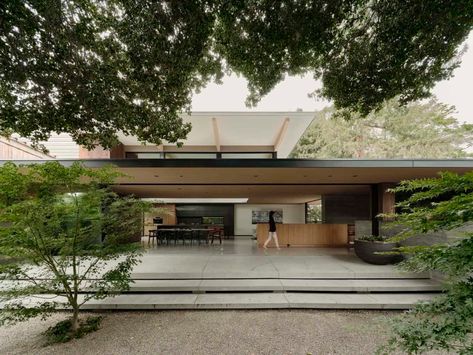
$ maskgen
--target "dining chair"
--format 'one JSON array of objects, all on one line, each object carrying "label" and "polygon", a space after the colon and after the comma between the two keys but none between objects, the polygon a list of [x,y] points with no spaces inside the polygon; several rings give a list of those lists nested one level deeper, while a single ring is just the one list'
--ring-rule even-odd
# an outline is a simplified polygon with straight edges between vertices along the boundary
[{"label": "dining chair", "polygon": [[154,241],[156,240],[156,244],[158,244],[157,235],[157,230],[149,230],[148,235],[148,245],[150,245],[150,241],[152,240],[153,241],[153,245],[154,245]]},{"label": "dining chair", "polygon": [[209,241],[209,233],[210,229],[209,229],[202,228],[197,231],[198,239],[198,244],[200,245],[202,241],[206,241],[205,242],[207,245]]},{"label": "dining chair", "polygon": [[214,227],[210,233],[209,233],[211,237],[211,244],[215,243],[214,242],[214,238],[218,238],[220,243],[221,244],[222,244],[222,240],[224,229],[220,227]]}]

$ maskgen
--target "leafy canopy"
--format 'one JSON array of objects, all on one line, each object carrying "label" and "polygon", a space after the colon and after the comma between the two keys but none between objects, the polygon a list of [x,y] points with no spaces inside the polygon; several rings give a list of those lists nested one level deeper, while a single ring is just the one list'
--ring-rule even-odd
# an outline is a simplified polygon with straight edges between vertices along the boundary
[{"label": "leafy canopy", "polygon": [[376,112],[372,112],[365,117],[361,117],[358,113],[347,110],[336,110],[329,108],[321,111],[316,114],[315,118],[294,149],[291,155],[297,158],[443,158],[458,158],[470,156],[466,148],[470,148],[473,138],[473,124],[460,124],[452,115],[454,107],[439,103],[433,99],[424,103],[415,102],[402,106],[398,100],[394,99],[387,102]]},{"label": "leafy canopy", "polygon": [[431,350],[450,351],[460,354],[473,354],[473,176],[473,171],[462,175],[447,173],[441,173],[439,178],[408,181],[402,182],[394,191],[398,193],[409,194],[409,198],[397,204],[400,211],[396,216],[396,224],[406,227],[395,239],[399,240],[407,238],[414,234],[445,230],[455,231],[447,243],[427,246],[400,247],[401,252],[410,254],[411,258],[406,259],[401,266],[409,271],[436,271],[445,275],[445,293],[428,303],[420,304],[393,322],[393,335],[383,350],[389,352],[398,348],[410,354],[415,354]]},{"label": "leafy canopy", "polygon": [[36,140],[45,140],[51,132],[68,132],[80,144],[90,148],[98,143],[108,149],[117,143],[117,131],[138,136],[142,140],[157,144],[164,140],[174,143],[184,138],[191,128],[182,122],[178,112],[190,109],[192,93],[206,85],[210,80],[219,80],[225,71],[233,71],[248,78],[250,93],[247,104],[254,105],[288,74],[292,75],[310,72],[324,83],[319,94],[332,100],[337,108],[346,108],[366,114],[379,106],[386,100],[399,95],[403,102],[425,97],[436,81],[448,78],[459,62],[460,46],[473,26],[473,2],[469,0],[406,1],[396,0],[271,1],[223,0],[173,1],[130,0],[4,0],[0,7],[0,131],[13,131]]},{"label": "leafy canopy", "polygon": [[[0,168],[0,254],[3,258],[0,263],[0,277],[2,284],[0,299],[3,303],[0,315],[0,324],[24,320],[30,317],[50,314],[60,302],[66,303],[74,313],[71,322],[73,333],[79,330],[79,311],[82,305],[92,298],[100,299],[129,288],[131,270],[139,261],[139,245],[130,242],[133,236],[141,235],[141,216],[147,205],[130,197],[120,198],[106,187],[119,176],[112,168],[89,169],[77,163],[67,168],[54,161],[42,164],[20,167],[8,162]],[[38,297],[41,301],[31,303],[31,296]],[[81,294],[85,290],[93,293]],[[59,296],[52,299],[51,295]]]}]

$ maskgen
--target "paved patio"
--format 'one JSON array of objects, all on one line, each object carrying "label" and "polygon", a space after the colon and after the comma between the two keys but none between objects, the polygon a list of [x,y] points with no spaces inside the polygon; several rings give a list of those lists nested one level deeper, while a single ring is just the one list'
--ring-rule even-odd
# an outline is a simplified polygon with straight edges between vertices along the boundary
[{"label": "paved patio", "polygon": [[262,250],[256,246],[256,241],[248,239],[224,240],[223,245],[188,245],[150,246],[143,257],[143,262],[134,268],[133,277],[135,281],[131,286],[132,293],[105,300],[91,301],[85,307],[89,309],[221,309],[308,308],[369,309],[409,309],[415,302],[432,299],[434,292],[439,291],[439,285],[424,275],[401,272],[391,265],[379,266],[364,263],[348,248],[298,248]]},{"label": "paved patio", "polygon": [[331,279],[421,278],[429,276],[402,272],[391,265],[370,265],[360,260],[351,249],[343,248],[301,248],[267,249],[257,248],[256,241],[247,239],[224,240],[222,245],[191,245],[147,246],[147,242],[143,242],[147,249],[142,259],[142,263],[135,267],[133,274],[133,279],[230,279],[241,278],[270,279],[290,279],[294,278]]},{"label": "paved patio", "polygon": [[[206,309],[319,308],[356,309],[406,309],[412,307],[416,302],[428,300],[441,290],[439,283],[429,278],[427,274],[416,274],[402,272],[391,265],[371,265],[363,262],[349,249],[298,248],[262,250],[256,247],[256,241],[248,239],[224,240],[222,245],[191,245],[148,246],[140,264],[135,267],[131,277],[135,280],[129,292],[115,297],[102,300],[90,300],[84,305],[84,309]],[[43,302],[32,297],[31,304]]]}]

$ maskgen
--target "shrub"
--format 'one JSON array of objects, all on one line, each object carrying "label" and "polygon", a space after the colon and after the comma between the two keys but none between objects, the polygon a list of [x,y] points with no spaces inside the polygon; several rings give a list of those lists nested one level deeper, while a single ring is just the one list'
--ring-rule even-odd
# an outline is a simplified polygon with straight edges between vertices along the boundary
[{"label": "shrub", "polygon": [[363,235],[356,239],[359,240],[366,241],[370,241],[385,242],[387,238],[383,236],[369,235]]},{"label": "shrub", "polygon": [[80,338],[86,335],[99,329],[101,324],[102,318],[100,315],[95,317],[89,317],[83,321],[79,320],[79,324],[76,331],[73,330],[73,324],[71,319],[67,319],[63,321],[59,322],[53,326],[48,328],[44,333],[46,337],[47,341],[46,345],[57,343],[62,343],[67,342],[75,338]]},{"label": "shrub", "polygon": [[467,227],[473,220],[473,171],[462,175],[451,173],[441,173],[439,178],[423,179],[402,182],[394,191],[410,195],[407,199],[397,204],[400,212],[395,215],[397,224],[407,227],[392,240],[396,241],[408,238],[413,235],[442,230],[451,230],[461,226],[466,231],[457,238],[446,243],[429,246],[407,246],[399,248],[400,252],[412,255],[401,264],[404,269],[417,272],[430,271],[438,271],[445,276],[445,293],[430,302],[420,304],[393,322],[393,335],[387,344],[379,351],[388,353],[398,348],[410,354],[419,353],[430,350],[453,351],[459,354],[473,354],[473,232]]}]

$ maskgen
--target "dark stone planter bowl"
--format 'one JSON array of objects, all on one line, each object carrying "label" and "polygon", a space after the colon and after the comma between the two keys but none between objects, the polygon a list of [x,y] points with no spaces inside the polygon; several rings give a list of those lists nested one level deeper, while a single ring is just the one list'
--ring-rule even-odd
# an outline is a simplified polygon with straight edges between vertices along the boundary
[{"label": "dark stone planter bowl", "polygon": [[381,252],[387,252],[394,251],[398,247],[398,243],[392,243],[377,241],[355,240],[354,247],[355,253],[359,258],[368,263],[372,264],[381,265],[392,264],[402,261],[402,255],[391,255],[375,254]]}]

